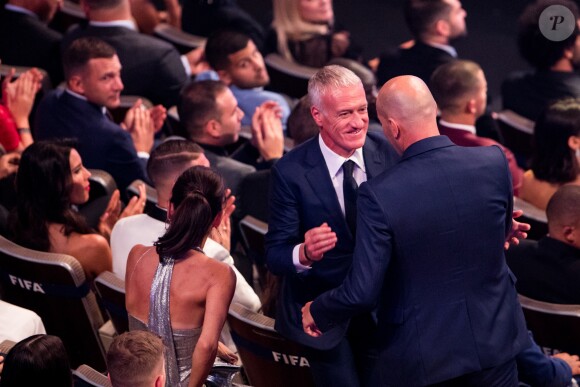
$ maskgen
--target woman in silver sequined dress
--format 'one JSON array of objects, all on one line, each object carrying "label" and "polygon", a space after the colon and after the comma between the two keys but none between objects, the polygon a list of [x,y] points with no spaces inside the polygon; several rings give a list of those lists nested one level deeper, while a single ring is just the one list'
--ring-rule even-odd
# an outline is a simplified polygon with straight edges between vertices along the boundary
[{"label": "woman in silver sequined dress", "polygon": [[235,275],[227,265],[207,257],[201,249],[212,228],[220,225],[224,200],[223,181],[218,174],[206,167],[194,167],[181,174],[173,189],[168,216],[168,230],[153,246],[136,245],[131,251],[128,258],[126,274],[126,305],[131,329],[147,329],[161,336],[166,347],[167,386],[202,386],[213,364],[218,345],[218,341],[235,288]]}]

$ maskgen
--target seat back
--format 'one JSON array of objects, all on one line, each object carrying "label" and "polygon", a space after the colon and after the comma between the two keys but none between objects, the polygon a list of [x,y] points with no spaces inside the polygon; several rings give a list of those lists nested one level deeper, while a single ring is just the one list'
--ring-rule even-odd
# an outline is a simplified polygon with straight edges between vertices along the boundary
[{"label": "seat back", "polygon": [[167,23],[160,23],[155,27],[153,32],[154,36],[171,44],[178,50],[180,54],[185,54],[205,44],[206,38],[185,32]]},{"label": "seat back", "polygon": [[270,78],[268,89],[285,94],[294,98],[300,98],[307,94],[308,80],[319,70],[316,68],[305,66],[289,61],[279,54],[275,53],[270,53],[264,59]]},{"label": "seat back", "polygon": [[146,206],[144,210],[145,214],[146,213],[150,212],[151,208],[156,206],[158,202],[157,195],[157,191],[151,186],[140,179],[136,179],[127,187],[126,192],[128,199],[130,199],[134,196],[139,196],[139,190],[138,188],[140,184],[144,184],[146,191],[147,198],[146,201]]},{"label": "seat back", "polygon": [[120,98],[120,102],[119,106],[114,109],[111,109],[110,112],[115,123],[120,124],[124,121],[126,115],[128,110],[135,104],[138,99],[141,99],[142,103],[142,106],[148,109],[154,106],[151,101],[144,97],[132,95],[122,95]]},{"label": "seat back", "polygon": [[91,176],[89,177],[90,191],[90,201],[98,198],[104,196],[108,196],[112,195],[117,188],[116,183],[113,177],[107,172],[103,170],[95,169],[89,169]]},{"label": "seat back", "polygon": [[566,305],[543,302],[519,295],[519,299],[523,309],[528,329],[533,333],[535,340],[539,346],[549,349],[574,354],[580,353],[580,305]]},{"label": "seat back", "polygon": [[94,284],[100,299],[108,315],[112,322],[116,332],[120,334],[129,331],[128,320],[128,314],[125,305],[125,284],[124,280],[118,277],[113,272],[105,271],[96,278]]},{"label": "seat back", "polygon": [[74,387],[112,387],[111,383],[107,376],[97,371],[91,367],[85,364],[81,364],[77,369],[72,371],[73,379],[73,383]]},{"label": "seat back", "polygon": [[98,307],[95,296],[87,283],[84,272],[79,262],[73,257],[68,255],[42,252],[24,248],[0,236],[0,279],[4,293],[4,301],[35,311],[41,318],[48,334],[59,336],[65,345],[72,367],[85,363],[102,370],[106,369],[105,360],[105,352],[97,330],[104,322]]},{"label": "seat back", "polygon": [[519,198],[514,197],[514,210],[523,210],[523,215],[517,219],[518,221],[530,224],[531,228],[528,232],[528,239],[538,240],[548,234],[548,226],[546,212]]},{"label": "seat back", "polygon": [[504,140],[505,146],[513,152],[517,159],[518,163],[522,168],[526,168],[527,160],[531,157],[532,141],[534,130],[534,122],[510,110],[504,110],[498,113],[498,122],[501,134]]},{"label": "seat back", "polygon": [[48,26],[53,29],[65,34],[71,27],[80,23],[86,21],[86,16],[80,5],[76,2],[69,0],[64,0]]},{"label": "seat back", "polygon": [[309,364],[304,354],[304,348],[300,345],[285,338],[275,331],[273,319],[249,310],[238,304],[233,304],[230,308],[227,318],[231,333],[238,350],[246,374],[251,385],[255,387],[268,387],[272,386],[283,387],[299,386],[303,387],[314,386]]}]

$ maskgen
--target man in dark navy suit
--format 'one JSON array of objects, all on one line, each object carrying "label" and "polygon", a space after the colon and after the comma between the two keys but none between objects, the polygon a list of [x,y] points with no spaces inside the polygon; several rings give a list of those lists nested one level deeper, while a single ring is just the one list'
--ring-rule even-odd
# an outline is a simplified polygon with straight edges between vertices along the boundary
[{"label": "man in dark navy suit", "polygon": [[363,313],[354,319],[348,332],[345,327],[339,327],[320,339],[314,339],[303,332],[300,313],[302,305],[320,294],[341,284],[351,265],[354,245],[353,192],[360,183],[372,178],[396,163],[398,155],[381,134],[367,133],[369,122],[365,92],[361,81],[351,70],[336,65],[324,67],[309,81],[309,95],[311,102],[311,113],[320,131],[318,135],[282,157],[271,169],[271,194],[269,228],[266,238],[268,267],[274,274],[283,276],[277,305],[276,328],[284,336],[310,347],[307,356],[317,386],[345,386],[374,385],[373,372],[377,353],[373,349],[373,335],[376,325],[372,313]]},{"label": "man in dark navy suit", "polygon": [[418,77],[428,84],[432,73],[439,66],[457,58],[457,52],[449,43],[454,39],[466,35],[467,31],[465,21],[466,13],[459,0],[405,0],[405,17],[407,25],[413,36],[414,40],[406,43],[392,52],[387,52],[381,55],[377,75],[378,84],[382,85],[391,78],[402,75],[413,75]]},{"label": "man in dark navy suit", "polygon": [[403,157],[397,165],[362,185],[359,190],[356,246],[351,270],[342,285],[318,297],[303,308],[305,332],[315,337],[332,332],[355,315],[378,306],[378,342],[381,386],[518,386],[515,357],[529,342],[523,316],[514,285],[515,279],[506,264],[504,254],[505,240],[511,236],[513,195],[507,159],[499,147],[458,147],[438,132],[436,120],[437,106],[425,83],[415,76],[402,76],[385,83],[377,99],[377,110],[385,135]]},{"label": "man in dark navy suit", "polygon": [[135,178],[147,181],[146,164],[152,146],[155,130],[160,128],[165,118],[165,109],[160,105],[145,111],[139,100],[128,112],[122,127],[110,119],[107,109],[113,109],[119,106],[123,84],[120,76],[121,66],[114,49],[106,43],[96,38],[82,38],[73,42],[64,55],[63,61],[67,87],[63,90],[56,90],[46,95],[40,104],[37,112],[35,137],[39,140],[46,140],[62,138],[75,138],[78,142],[76,146],[86,167],[105,170],[113,176],[121,193]]}]

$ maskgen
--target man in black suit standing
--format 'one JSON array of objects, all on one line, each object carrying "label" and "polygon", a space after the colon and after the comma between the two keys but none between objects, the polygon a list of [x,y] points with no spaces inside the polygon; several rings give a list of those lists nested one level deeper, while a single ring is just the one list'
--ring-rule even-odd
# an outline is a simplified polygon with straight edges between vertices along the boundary
[{"label": "man in black suit standing", "polygon": [[121,127],[109,119],[107,109],[113,109],[119,106],[123,84],[120,77],[121,65],[114,49],[106,43],[96,38],[82,38],[73,42],[64,54],[63,62],[66,79],[66,89],[57,89],[47,94],[39,105],[36,117],[36,140],[46,140],[64,138],[73,138],[78,141],[76,148],[81,156],[86,167],[105,170],[113,176],[121,193],[135,178],[147,181],[146,164],[153,142],[154,132],[161,127],[165,118],[165,108],[158,106],[147,110],[142,107],[140,100],[129,110]]},{"label": "man in black suit standing", "polygon": [[47,71],[54,86],[58,85],[63,79],[60,55],[60,44],[62,37],[60,33],[49,28],[47,24],[54,16],[60,2],[53,0],[8,0],[7,4],[0,11],[0,58],[5,65],[37,67]]},{"label": "man in black suit standing", "polygon": [[457,58],[457,52],[450,44],[450,40],[466,35],[467,31],[465,21],[466,13],[459,0],[407,0],[405,4],[405,16],[406,22],[415,40],[404,44],[393,52],[388,52],[381,55],[380,62],[377,72],[378,86],[382,85],[391,78],[402,75],[413,75],[419,77],[427,84],[434,70],[440,65]]},{"label": "man in black suit standing", "polygon": [[81,5],[88,18],[88,24],[79,26],[65,35],[63,41],[63,48],[67,47],[72,41],[80,37],[96,37],[102,39],[115,48],[122,66],[121,75],[125,85],[124,94],[141,96],[147,98],[155,104],[161,104],[168,108],[177,104],[179,93],[191,74],[197,72],[196,67],[201,59],[202,53],[201,49],[193,51],[181,57],[177,50],[171,45],[156,38],[139,33],[132,17],[129,0],[102,1],[98,0],[82,0]]}]

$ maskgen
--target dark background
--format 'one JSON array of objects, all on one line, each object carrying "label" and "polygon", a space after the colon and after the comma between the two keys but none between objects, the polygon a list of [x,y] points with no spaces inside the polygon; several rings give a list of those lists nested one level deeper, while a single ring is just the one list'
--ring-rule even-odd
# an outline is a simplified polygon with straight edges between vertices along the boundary
[{"label": "dark background", "polygon": [[[529,69],[528,65],[519,57],[516,44],[517,19],[524,7],[532,0],[463,0],[463,5],[467,12],[467,20],[468,36],[452,43],[458,52],[460,58],[474,60],[482,66],[488,80],[489,92],[492,97],[493,107],[497,110],[500,106],[499,94],[501,82],[509,73],[518,70]],[[411,38],[404,21],[402,7],[404,0],[334,0],[335,20],[351,31],[351,39],[364,48],[363,55],[367,60],[376,56],[387,47],[398,44]],[[238,0],[239,5],[246,9],[265,25],[269,25],[272,15],[271,0]]]}]

